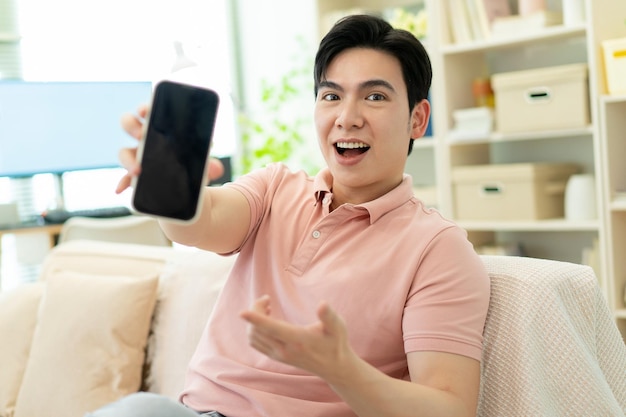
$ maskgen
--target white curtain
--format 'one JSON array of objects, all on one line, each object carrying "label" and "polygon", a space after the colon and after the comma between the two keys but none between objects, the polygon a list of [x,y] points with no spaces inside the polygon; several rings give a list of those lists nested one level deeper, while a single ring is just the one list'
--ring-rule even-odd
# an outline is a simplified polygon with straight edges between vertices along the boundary
[{"label": "white curtain", "polygon": [[19,34],[17,20],[17,5],[16,0],[0,0],[0,79],[15,78],[20,78],[21,74],[19,46]]}]

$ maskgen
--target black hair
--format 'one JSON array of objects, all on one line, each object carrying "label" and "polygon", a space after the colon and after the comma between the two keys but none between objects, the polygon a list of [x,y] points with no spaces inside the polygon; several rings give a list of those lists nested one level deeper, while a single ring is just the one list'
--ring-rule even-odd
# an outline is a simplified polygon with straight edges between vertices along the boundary
[{"label": "black hair", "polygon": [[[381,18],[370,15],[352,15],[340,19],[323,38],[320,43],[315,59],[314,70],[314,93],[316,97],[320,84],[324,80],[328,66],[335,57],[344,50],[357,47],[370,48],[391,54],[400,62],[404,79],[407,89],[409,113],[417,103],[428,97],[432,79],[432,69],[429,56],[421,42],[408,31],[393,28],[390,24]],[[409,140],[409,155],[412,150],[413,140]]]}]

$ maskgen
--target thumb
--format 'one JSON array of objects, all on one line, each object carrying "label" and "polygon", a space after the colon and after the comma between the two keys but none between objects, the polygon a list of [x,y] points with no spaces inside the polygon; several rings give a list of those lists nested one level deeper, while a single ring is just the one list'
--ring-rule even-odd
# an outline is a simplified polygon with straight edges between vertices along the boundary
[{"label": "thumb", "polygon": [[343,321],[339,315],[325,302],[322,302],[318,309],[318,317],[323,325],[325,332],[335,335],[342,332],[344,326]]}]

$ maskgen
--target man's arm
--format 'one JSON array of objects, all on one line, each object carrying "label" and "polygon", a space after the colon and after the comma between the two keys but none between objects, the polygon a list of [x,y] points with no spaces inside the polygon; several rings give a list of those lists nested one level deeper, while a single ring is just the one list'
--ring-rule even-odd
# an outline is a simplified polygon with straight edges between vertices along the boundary
[{"label": "man's arm", "polygon": [[480,365],[478,361],[464,356],[438,352],[411,352],[407,356],[411,378],[410,382],[389,377],[354,355],[343,369],[343,375],[337,377],[335,381],[328,381],[334,390],[343,398],[360,417],[393,416],[475,416],[477,404],[480,375]]},{"label": "man's arm", "polygon": [[240,247],[249,229],[250,219],[250,207],[248,201],[242,193],[234,189],[226,187],[204,187],[202,196],[203,200],[201,211],[196,221],[188,224],[177,223],[164,220],[159,220],[161,227],[170,240],[188,246],[192,246],[219,253],[229,253]]},{"label": "man's arm", "polygon": [[360,417],[429,416],[463,417],[475,415],[479,388],[480,366],[479,361],[463,356],[437,352],[410,352],[407,357],[411,381],[399,380],[386,375],[357,356],[349,345],[345,323],[326,303],[321,305],[318,312],[319,321],[307,326],[297,326],[270,317],[270,299],[262,296],[249,311],[242,312],[242,317],[250,323],[249,334],[250,344],[256,349],[274,359],[300,368],[317,375],[326,381],[334,390],[355,412]]}]

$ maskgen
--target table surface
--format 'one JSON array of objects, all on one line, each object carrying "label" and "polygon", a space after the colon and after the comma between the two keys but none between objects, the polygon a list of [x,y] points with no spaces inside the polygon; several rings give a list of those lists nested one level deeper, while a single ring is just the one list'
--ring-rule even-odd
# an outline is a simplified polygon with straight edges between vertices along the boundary
[{"label": "table surface", "polygon": [[0,240],[4,234],[44,233],[50,236],[50,245],[52,248],[56,243],[56,239],[60,233],[63,226],[63,224],[47,224],[42,221],[44,220],[35,220],[9,225],[0,225]]}]

